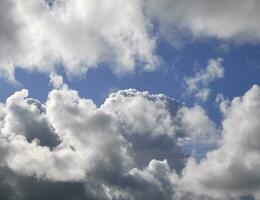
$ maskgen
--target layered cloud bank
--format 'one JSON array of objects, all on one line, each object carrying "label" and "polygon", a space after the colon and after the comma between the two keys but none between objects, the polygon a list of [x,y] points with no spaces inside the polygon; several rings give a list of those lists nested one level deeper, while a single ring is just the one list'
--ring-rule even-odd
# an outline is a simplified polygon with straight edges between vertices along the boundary
[{"label": "layered cloud bank", "polygon": [[[10,198],[27,199],[32,198],[24,185],[29,182],[35,182],[34,177],[40,181],[32,187],[42,187],[51,195],[53,192],[43,187],[46,182],[57,186],[57,193],[62,188],[80,188],[81,192],[78,197],[69,197],[79,199],[85,198],[90,199],[237,199],[251,195],[259,199],[260,175],[258,171],[260,151],[259,152],[260,87],[255,85],[241,97],[234,98],[232,101],[224,100],[220,102],[223,118],[222,127],[219,131],[200,106],[189,108],[174,100],[163,95],[154,95],[132,89],[119,91],[111,94],[99,108],[91,100],[80,98],[77,91],[69,89],[67,85],[63,83],[62,77],[52,74],[51,81],[55,88],[49,93],[47,102],[43,103],[28,97],[28,90],[19,91],[9,97],[5,103],[0,104],[0,137],[1,171],[7,170],[2,176],[0,187],[4,187],[17,191]],[[219,145],[216,149],[208,152],[206,157],[198,162],[193,156],[184,154],[182,147],[187,138],[195,143],[209,141]]]},{"label": "layered cloud bank", "polygon": [[174,46],[188,39],[199,39],[205,37],[212,37],[220,39],[229,39],[242,42],[259,42],[260,36],[260,31],[258,23],[260,2],[254,0],[244,1],[227,0],[223,1],[199,0],[194,6],[190,1],[170,0],[135,0],[129,1],[107,0],[106,2],[94,0],[38,0],[32,1],[0,0],[0,14],[1,18],[0,27],[0,74],[14,81],[14,72],[17,67],[29,70],[37,70],[47,72],[54,71],[62,66],[68,75],[72,76],[85,74],[88,69],[104,65],[108,65],[114,72],[120,74],[133,71],[136,67],[145,70],[154,70],[159,64],[159,60],[156,54],[156,42],[162,37],[168,39]]}]

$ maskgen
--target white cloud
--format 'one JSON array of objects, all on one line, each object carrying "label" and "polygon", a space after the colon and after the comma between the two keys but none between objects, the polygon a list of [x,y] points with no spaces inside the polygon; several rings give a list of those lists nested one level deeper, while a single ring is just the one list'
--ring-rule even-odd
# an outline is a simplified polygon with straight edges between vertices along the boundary
[{"label": "white cloud", "polygon": [[218,135],[218,131],[215,124],[210,120],[205,111],[201,106],[195,105],[196,106],[190,108],[186,107],[183,107],[177,111],[177,118],[178,118],[180,122],[179,131],[187,137],[191,137],[193,141],[199,142],[216,143]]},{"label": "white cloud", "polygon": [[[60,76],[51,73],[50,80],[56,88],[49,93],[47,102],[43,104],[34,99],[28,98],[28,91],[24,89],[10,96],[5,103],[0,105],[0,143],[1,167],[5,167],[23,176],[35,177],[45,181],[81,182],[85,184],[87,191],[99,196],[98,198],[108,198],[118,196],[131,196],[135,199],[151,198],[169,198],[175,190],[171,188],[172,178],[177,177],[175,170],[179,172],[183,168],[184,160],[181,148],[178,144],[180,138],[188,137],[195,140],[206,137],[211,138],[211,134],[217,134],[215,127],[201,107],[188,108],[176,101],[163,95],[152,95],[147,92],[142,92],[132,89],[119,91],[110,95],[99,108],[89,99],[80,98],[77,91],[69,89]],[[153,189],[154,193],[138,193],[140,182],[148,191]],[[189,113],[196,113],[196,119],[189,118]],[[201,126],[208,126],[204,131]]]},{"label": "white cloud", "polygon": [[55,74],[57,73],[51,72],[49,77],[50,79],[49,81],[50,83],[53,87],[54,88],[58,89],[62,88],[66,88],[67,87],[63,82],[63,77],[59,75]]},{"label": "white cloud", "polygon": [[168,109],[172,105],[167,105],[171,102],[176,109],[181,106],[176,102],[169,98],[164,95],[151,95],[147,92],[140,92],[134,89],[127,89],[129,90],[120,91],[116,93],[111,94],[109,97],[101,107],[103,110],[116,116],[124,126],[126,133],[133,134],[149,134],[153,137],[157,137],[161,135],[169,135],[169,137],[175,137],[175,132],[174,123],[171,117],[171,114]]},{"label": "white cloud", "polygon": [[184,77],[186,89],[188,94],[194,94],[196,98],[198,98],[200,101],[205,102],[208,98],[210,94],[211,90],[209,88],[209,84],[217,79],[222,78],[224,77],[224,73],[225,71],[222,65],[222,63],[223,59],[220,58],[216,59],[209,59],[208,64],[206,68],[200,71],[195,73],[194,76],[190,77]]},{"label": "white cloud", "polygon": [[260,164],[259,160],[260,154],[259,141],[260,127],[259,123],[260,117],[260,87],[255,85],[241,97],[234,98],[226,108],[223,123],[223,138],[220,146],[218,149],[208,152],[207,157],[198,164],[194,159],[190,159],[182,173],[183,177],[180,183],[179,190],[186,190],[198,195],[204,195],[214,197],[217,199],[230,199],[232,198],[239,199],[239,196],[253,195],[257,200],[259,197],[260,177],[259,168]]},{"label": "white cloud", "polygon": [[[125,141],[116,131],[111,117],[98,110],[92,101],[79,98],[76,92],[65,89],[54,90],[50,93],[48,101],[46,105],[46,111],[41,109],[42,104],[35,105],[29,102],[27,97],[28,93],[25,89],[16,93],[7,100],[4,110],[5,114],[1,124],[1,147],[7,151],[6,156],[1,164],[6,166],[20,174],[31,176],[35,175],[40,178],[58,181],[68,181],[83,180],[96,171],[101,171],[109,173],[116,171],[120,173],[124,166],[131,167],[131,159],[126,152],[127,145]],[[31,139],[37,138],[41,144],[44,138],[50,139],[56,134],[60,141],[50,148],[51,142],[47,141],[40,146],[37,141]]]},{"label": "white cloud", "polygon": [[[138,200],[146,198],[153,199],[233,199],[239,199],[239,196],[253,195],[256,199],[259,198],[260,176],[258,171],[259,165],[259,136],[260,90],[259,86],[254,86],[242,97],[237,97],[229,102],[220,97],[220,107],[223,113],[222,138],[217,138],[218,130],[201,106],[189,108],[163,95],[152,95],[146,92],[140,92],[133,89],[119,91],[110,95],[99,108],[89,99],[80,98],[77,91],[69,89],[62,81],[62,77],[52,74],[51,80],[60,80],[58,85],[64,85],[51,91],[45,104],[33,99],[28,98],[28,90],[22,90],[9,97],[6,102],[0,106],[0,143],[1,167],[6,167],[23,176],[37,177],[41,180],[46,180],[70,182],[80,182],[85,185],[87,192],[99,199],[107,199],[111,198],[124,199],[130,198]],[[187,137],[194,141],[217,141],[219,146],[214,150],[210,150],[204,159],[197,161],[192,157],[188,158],[187,163],[178,141]]]},{"label": "white cloud", "polygon": [[[160,32],[168,38],[170,42],[176,45],[187,39],[192,35],[194,39],[205,37],[213,37],[227,39],[227,41],[235,39],[240,42],[251,41],[260,41],[260,30],[258,24],[258,14],[259,2],[254,0],[246,1],[227,0],[219,2],[211,0],[198,0],[195,6],[186,0],[182,1],[176,0],[172,1],[168,0],[157,1],[153,0],[136,0],[123,2],[116,0],[107,0],[105,4],[99,0],[55,0],[51,5],[43,0],[30,1],[8,0],[0,0],[0,8],[1,21],[0,26],[0,42],[1,46],[0,55],[0,75],[14,81],[14,73],[16,68],[22,68],[28,70],[38,70],[44,72],[54,71],[59,66],[63,66],[67,74],[72,76],[85,74],[89,68],[95,68],[101,65],[108,65],[116,73],[120,74],[133,71],[137,67],[147,70],[153,70],[159,65],[156,53],[156,38],[162,35],[155,35],[153,30],[159,27]],[[207,95],[207,90],[198,95],[204,99]]]},{"label": "white cloud", "polygon": [[94,68],[102,64],[108,64],[114,72],[119,73],[131,72],[140,62],[145,70],[151,70],[155,68],[157,64],[157,59],[153,52],[155,45],[154,39],[149,35],[149,21],[145,20],[140,2],[136,0],[124,2],[113,0],[104,2],[93,0],[86,1],[84,0],[56,0],[51,7],[44,0],[28,1],[10,0],[12,1],[0,0],[0,13],[1,17],[0,28],[0,43],[2,47],[0,51],[0,73],[12,80],[15,67],[25,68],[29,70],[34,69],[46,72],[55,70],[55,66],[62,64],[69,75],[79,75],[83,74],[90,68]]},{"label": "white cloud", "polygon": [[220,39],[226,39],[241,42],[259,42],[260,38],[259,17],[259,12],[260,2],[256,0],[242,1],[244,0],[225,0],[221,1],[207,0],[198,0],[195,4],[188,0],[163,0],[159,1],[155,0],[147,0],[147,11],[152,19],[158,22],[160,31],[166,38],[175,45],[178,45],[181,41],[191,37],[194,39],[199,39],[205,37],[212,37]]},{"label": "white cloud", "polygon": [[[161,161],[153,159],[154,160],[151,160],[149,164],[143,169],[142,170],[135,168],[129,171],[129,176],[135,180],[136,182],[140,182],[145,186],[142,192],[146,192],[149,193],[146,198],[151,199],[172,199],[172,195],[174,194],[174,182],[178,180],[178,177],[175,171],[171,169],[166,159]],[[138,193],[132,193],[133,199],[141,199]]]},{"label": "white cloud", "polygon": [[[50,6],[43,0],[28,1],[10,0],[0,0],[0,74],[14,81],[14,72],[17,67],[29,70],[37,70],[50,73],[50,83],[55,88],[49,93],[47,103],[42,103],[35,99],[28,98],[28,90],[21,90],[9,97],[5,103],[0,103],[0,173],[3,168],[16,172],[16,176],[38,177],[39,181],[78,182],[85,185],[86,192],[91,194],[92,199],[207,199],[238,199],[242,196],[252,195],[259,200],[260,176],[259,170],[260,164],[260,137],[260,90],[259,86],[254,86],[242,97],[238,97],[230,101],[219,95],[217,100],[224,116],[221,131],[223,138],[219,141],[218,130],[202,107],[196,106],[190,108],[164,95],[152,95],[147,92],[140,92],[134,89],[123,90],[111,94],[101,106],[97,107],[92,100],[81,98],[77,91],[69,89],[62,77],[55,74],[56,69],[62,65],[69,76],[82,75],[90,68],[95,68],[103,64],[109,65],[115,73],[129,72],[140,66],[146,70],[153,70],[158,63],[154,50],[156,46],[155,36],[149,33],[154,28],[151,20],[158,22],[159,32],[177,46],[186,37],[196,39],[211,37],[242,42],[259,42],[260,32],[258,22],[260,5],[257,0],[242,1],[228,0],[224,1],[200,0],[193,4],[186,0],[143,1],[139,0],[124,1],[108,0],[106,2],[98,0],[57,0]],[[206,101],[211,91],[208,85],[214,80],[224,77],[224,70],[221,59],[210,59],[206,68],[185,79],[188,93],[193,94],[202,101]],[[206,157],[198,162],[192,157],[187,159],[183,153],[179,141],[187,139],[197,142],[220,142],[218,148],[208,152]],[[0,180],[0,199],[1,197],[2,180]]]}]

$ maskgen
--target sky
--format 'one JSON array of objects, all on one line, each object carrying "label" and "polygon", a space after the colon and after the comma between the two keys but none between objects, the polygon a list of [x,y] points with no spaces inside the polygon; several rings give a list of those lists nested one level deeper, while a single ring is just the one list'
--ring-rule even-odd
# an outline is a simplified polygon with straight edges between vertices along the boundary
[{"label": "sky", "polygon": [[109,0],[105,1],[95,0],[30,0],[26,1],[12,0],[0,0],[0,178],[0,199],[84,199],[141,200],[146,199],[207,200],[260,199],[260,142],[260,38],[259,15],[260,1],[225,0],[221,1],[205,0],[198,0],[195,5],[189,0],[135,0],[127,1]]}]

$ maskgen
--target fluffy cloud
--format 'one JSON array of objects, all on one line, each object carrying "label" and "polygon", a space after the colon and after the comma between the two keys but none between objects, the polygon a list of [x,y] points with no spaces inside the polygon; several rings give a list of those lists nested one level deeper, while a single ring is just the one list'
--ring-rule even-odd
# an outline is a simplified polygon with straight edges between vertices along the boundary
[{"label": "fluffy cloud", "polygon": [[260,29],[258,24],[259,12],[258,12],[260,5],[259,1],[255,0],[244,1],[242,0],[225,0],[221,1],[207,0],[198,0],[195,4],[188,0],[164,0],[160,1],[154,0],[147,0],[147,10],[150,15],[150,17],[158,23],[160,32],[176,45],[177,45],[184,39],[191,37],[195,39],[205,37],[213,37],[221,39],[228,39],[235,40],[239,42],[259,42],[260,38]]},{"label": "fluffy cloud", "polygon": [[[255,85],[241,97],[237,97],[230,101],[219,95],[217,100],[223,113],[222,128],[218,129],[201,106],[188,107],[171,98],[161,94],[155,95],[131,89],[119,91],[111,94],[99,108],[92,100],[81,98],[77,91],[69,89],[61,77],[53,73],[62,66],[69,77],[86,73],[88,69],[108,65],[117,74],[133,71],[137,67],[147,70],[154,70],[158,62],[155,52],[157,36],[164,36],[176,45],[188,38],[198,39],[208,37],[243,42],[259,42],[260,32],[258,21],[259,1],[225,0],[226,1],[198,0],[195,5],[186,0],[161,0],[134,0],[121,2],[116,0],[45,0],[26,1],[12,0],[0,0],[0,75],[14,81],[15,68],[45,72],[51,72],[50,81],[53,86],[45,103],[30,98],[27,89],[18,91],[8,98],[5,103],[0,103],[0,199],[115,199],[119,200],[128,199],[136,200],[151,199],[237,199],[248,197],[259,199],[260,177],[259,171],[260,161],[259,137],[260,129],[260,87]],[[224,70],[221,59],[210,59],[206,68],[185,79],[188,93],[193,94],[204,102],[210,94],[209,83],[224,76]],[[197,145],[217,144],[214,150],[209,150],[206,156],[199,161],[184,151],[187,142],[194,151]],[[152,35],[158,27],[160,35]]]},{"label": "fluffy cloud", "polygon": [[202,142],[215,143],[217,139],[218,135],[217,136],[218,131],[216,125],[210,120],[205,111],[201,106],[195,105],[197,106],[191,107],[193,108],[184,107],[180,108],[177,113],[177,116],[176,116],[179,120],[179,124],[178,131],[187,137],[189,137],[193,139],[193,140],[197,139],[197,142]]},{"label": "fluffy cloud", "polygon": [[149,133],[152,137],[156,137],[167,134],[171,137],[174,137],[175,132],[172,119],[171,114],[168,109],[177,110],[181,105],[177,102],[176,102],[162,94],[156,95],[151,95],[147,92],[140,92],[134,89],[128,89],[130,90],[121,91],[111,94],[109,97],[101,107],[103,110],[116,116],[124,126],[126,132],[130,134],[145,134]]},{"label": "fluffy cloud", "polygon": [[197,99],[203,102],[207,100],[209,96],[211,91],[209,88],[209,84],[215,80],[224,77],[224,69],[222,65],[222,63],[223,59],[219,58],[217,59],[209,59],[207,67],[205,69],[198,72],[193,76],[191,77],[185,77],[185,84],[187,88],[187,90],[186,88],[188,94],[194,94]]},{"label": "fluffy cloud", "polygon": [[[76,190],[80,192],[76,195],[72,191],[68,196],[78,199],[84,197],[94,199],[132,199],[136,200],[151,199],[237,199],[250,196],[259,199],[260,176],[258,171],[260,151],[259,152],[260,87],[255,85],[241,97],[237,97],[230,101],[219,98],[220,108],[223,113],[223,118],[220,138],[216,126],[207,116],[205,111],[199,105],[189,108],[174,100],[163,95],[154,95],[132,89],[119,91],[110,95],[99,108],[90,100],[79,97],[78,92],[70,89],[62,82],[62,77],[52,74],[50,80],[55,88],[50,92],[46,103],[42,103],[34,99],[28,98],[28,90],[20,90],[8,98],[6,102],[0,104],[0,150],[1,168],[0,195],[16,199],[33,199],[36,194],[28,190],[26,185],[34,183],[35,191],[45,191],[54,196],[64,197],[59,193],[65,189],[69,191]],[[188,139],[192,141],[217,142],[218,146],[213,150],[209,150],[206,157],[197,161],[191,154],[188,159],[184,154],[181,141]],[[57,189],[49,190],[45,185],[51,185]],[[16,191],[11,195],[4,191]]]},{"label": "fluffy cloud", "polygon": [[102,64],[109,64],[115,73],[123,73],[131,71],[139,64],[142,64],[143,68],[147,70],[153,70],[158,62],[154,54],[154,40],[149,33],[149,23],[145,18],[142,11],[142,6],[138,0],[124,2],[112,0],[106,1],[106,3],[93,0],[88,1],[82,0],[70,1],[56,0],[49,3],[43,0],[29,1],[9,0],[0,0],[0,14],[1,18],[0,27],[0,42],[1,46],[0,55],[0,73],[13,81],[15,67],[25,68],[29,70],[34,69],[41,71],[54,71],[55,67],[62,64],[69,75],[79,75],[83,74],[90,68],[94,68]]},{"label": "fluffy cloud", "polygon": [[[153,70],[159,65],[156,53],[156,38],[162,35],[175,45],[177,45],[188,38],[213,37],[227,39],[240,39],[237,41],[260,41],[260,30],[258,24],[258,14],[259,2],[254,0],[246,1],[229,0],[217,2],[210,0],[198,0],[194,6],[189,1],[169,0],[158,1],[154,0],[136,0],[123,2],[116,0],[109,0],[105,2],[90,0],[56,0],[50,1],[42,0],[30,1],[8,0],[0,0],[0,8],[0,42],[1,46],[0,55],[0,75],[14,81],[14,73],[16,68],[46,72],[54,71],[62,66],[68,75],[72,76],[85,74],[89,68],[95,68],[101,65],[108,65],[116,73],[120,74],[133,71],[137,66],[145,70]],[[156,35],[153,31],[158,28],[162,34]],[[206,89],[201,95],[207,95]]]},{"label": "fluffy cloud", "polygon": [[[1,133],[2,138],[1,143],[1,147],[7,151],[2,164],[7,166],[17,172],[24,175],[35,175],[44,179],[61,181],[72,180],[82,180],[99,170],[108,173],[120,172],[124,166],[131,166],[131,160],[127,153],[127,145],[123,138],[116,132],[111,116],[97,110],[93,102],[89,100],[80,99],[75,91],[69,91],[65,89],[58,91],[55,90],[50,93],[46,108],[46,112],[39,110],[42,108],[29,103],[27,96],[28,92],[24,90],[17,92],[7,100],[5,108],[5,115],[2,122]],[[61,142],[56,142],[54,147],[50,148],[51,139],[56,135]],[[27,110],[23,107],[29,107]]]},{"label": "fluffy cloud", "polygon": [[[75,198],[87,197],[93,199],[192,199],[237,199],[251,195],[257,199],[259,195],[260,176],[258,172],[259,162],[259,114],[260,90],[259,86],[254,86],[242,97],[236,97],[231,102],[219,97],[223,119],[220,139],[219,131],[200,106],[188,107],[174,100],[163,95],[154,95],[132,89],[119,91],[110,95],[99,108],[89,99],[80,98],[77,91],[69,89],[67,85],[63,83],[62,77],[52,74],[50,80],[55,88],[49,94],[47,102],[43,104],[36,100],[28,98],[28,90],[18,91],[0,105],[0,137],[1,171],[6,172],[0,184],[0,188],[4,188],[8,191],[17,191],[14,198],[33,198],[33,194],[27,190],[25,184],[39,180],[34,186],[36,190],[46,190],[43,185],[53,185],[54,187],[81,190]],[[188,139],[192,141],[217,142],[218,146],[213,150],[209,150],[205,158],[197,161],[192,157],[186,158],[180,141]],[[54,195],[60,190],[48,191]]]},{"label": "fluffy cloud", "polygon": [[[259,199],[260,175],[258,170],[260,165],[259,158],[260,154],[259,147],[259,141],[260,127],[259,123],[260,117],[260,87],[255,85],[242,97],[237,97],[232,100],[228,106],[226,101],[226,107],[224,115],[222,135],[223,135],[219,148],[208,153],[205,159],[198,163],[193,158],[189,159],[185,168],[182,173],[183,178],[180,182],[179,188],[185,195],[189,190],[192,194],[210,196],[213,198],[220,199],[237,199],[244,196],[253,195],[255,199]],[[184,193],[183,190],[187,190]]]},{"label": "fluffy cloud", "polygon": [[130,171],[129,172],[129,177],[131,177],[136,184],[141,184],[144,186],[141,190],[140,188],[140,193],[136,192],[133,193],[134,199],[140,199],[140,200],[144,197],[141,194],[144,192],[150,194],[145,198],[152,199],[163,199],[167,200],[168,199],[172,199],[172,195],[174,194],[174,183],[178,178],[175,171],[170,169],[171,168],[166,160],[159,161],[154,159],[150,161],[150,163],[145,168],[141,170],[135,168]]},{"label": "fluffy cloud", "polygon": [[[142,199],[146,198],[155,199],[161,198],[166,199],[171,197],[173,193],[172,182],[177,177],[176,173],[180,173],[184,165],[184,156],[178,139],[189,137],[195,140],[199,138],[205,139],[205,135],[201,133],[199,125],[207,124],[208,128],[203,131],[208,133],[208,138],[216,133],[214,125],[206,115],[202,108],[189,108],[174,100],[163,95],[152,95],[147,92],[142,92],[132,89],[119,91],[110,95],[99,108],[89,99],[80,98],[77,91],[69,89],[63,82],[61,77],[51,73],[51,82],[55,88],[49,93],[47,102],[43,104],[34,99],[28,98],[28,90],[19,91],[9,97],[5,103],[0,105],[0,143],[1,165],[2,169],[6,168],[16,174],[14,179],[19,182],[22,177],[37,178],[44,182],[55,181],[58,185],[62,182],[76,182],[82,184],[87,194],[98,199]],[[196,123],[187,116],[189,112],[198,113]],[[140,192],[145,189],[147,193]],[[40,184],[34,187],[42,187]],[[149,193],[153,191],[154,196]],[[14,184],[14,187],[21,187]],[[187,126],[187,130],[182,129]],[[190,131],[195,131],[191,135]]]}]

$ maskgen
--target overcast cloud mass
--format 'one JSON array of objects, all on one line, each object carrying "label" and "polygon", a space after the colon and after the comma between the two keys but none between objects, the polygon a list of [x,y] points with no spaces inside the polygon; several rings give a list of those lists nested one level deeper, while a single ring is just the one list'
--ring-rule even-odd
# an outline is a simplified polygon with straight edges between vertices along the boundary
[{"label": "overcast cloud mass", "polygon": [[[0,0],[0,78],[12,84],[17,83],[16,76],[17,69],[22,69],[27,72],[39,72],[49,77],[49,91],[45,100],[30,97],[30,88],[17,90],[4,101],[0,102],[0,200],[58,200],[223,200],[260,200],[260,86],[255,84],[243,91],[240,96],[229,99],[223,94],[214,95],[211,84],[219,79],[224,79],[228,70],[222,57],[210,57],[205,60],[208,65],[198,70],[191,69],[189,75],[181,77],[184,87],[181,93],[196,98],[193,104],[186,104],[168,96],[135,89],[121,89],[110,92],[100,106],[95,100],[81,96],[81,91],[63,80],[83,79],[90,69],[107,68],[118,77],[122,78],[139,71],[150,73],[163,69],[164,60],[161,55],[159,47],[162,41],[175,50],[189,44],[212,39],[223,42],[229,50],[229,44],[242,45],[258,45],[260,40],[260,1],[256,0],[197,0],[196,2],[187,0],[56,0]],[[211,98],[216,98],[214,114],[210,114],[204,104]],[[97,76],[97,85],[102,80]],[[200,157],[200,153],[206,154]]]}]

